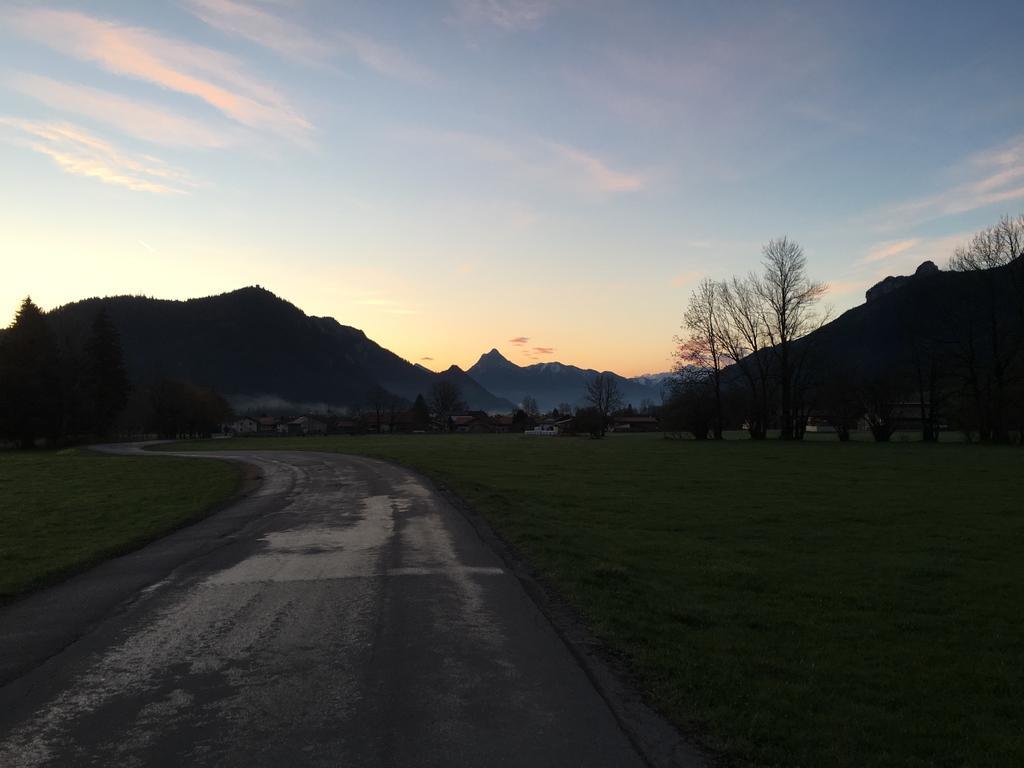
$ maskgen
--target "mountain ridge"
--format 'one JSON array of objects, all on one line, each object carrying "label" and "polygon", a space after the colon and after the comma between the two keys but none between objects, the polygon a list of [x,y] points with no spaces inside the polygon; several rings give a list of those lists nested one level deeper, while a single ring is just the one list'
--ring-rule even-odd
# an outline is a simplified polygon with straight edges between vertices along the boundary
[{"label": "mountain ridge", "polygon": [[447,379],[458,384],[469,407],[495,412],[512,410],[513,404],[492,394],[455,365],[439,374],[417,366],[374,342],[365,332],[328,317],[309,316],[292,303],[257,285],[212,296],[181,300],[159,299],[137,296],[113,296],[85,299],[55,308],[47,314],[59,337],[78,341],[100,307],[105,307],[120,332],[129,374],[133,382],[147,384],[163,377],[179,378],[217,389],[231,401],[259,402],[262,397],[268,401],[356,408],[365,404],[369,391],[378,385],[410,402],[420,393],[426,397],[435,383]]},{"label": "mountain ridge", "polygon": [[619,375],[615,372],[584,368],[556,361],[536,363],[526,366],[520,366],[508,360],[494,347],[489,352],[482,354],[475,364],[467,369],[467,373],[493,393],[519,404],[527,396],[533,397],[541,410],[549,410],[565,403],[574,406],[584,404],[587,381],[600,374],[612,376],[618,386],[624,403],[638,407],[645,400],[660,402],[661,396],[660,387]]}]

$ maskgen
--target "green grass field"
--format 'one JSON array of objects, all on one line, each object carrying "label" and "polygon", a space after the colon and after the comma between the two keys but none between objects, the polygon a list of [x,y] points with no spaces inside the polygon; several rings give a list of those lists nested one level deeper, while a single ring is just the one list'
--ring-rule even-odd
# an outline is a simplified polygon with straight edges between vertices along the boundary
[{"label": "green grass field", "polygon": [[794,766],[1021,766],[1024,753],[1024,450],[974,446],[819,442],[791,444],[732,441],[704,444],[637,435],[595,440],[526,438],[519,436],[400,436],[225,440],[195,444],[203,448],[299,448],[356,453],[390,459],[411,466],[447,484],[471,504],[577,608],[597,634],[626,659],[652,701],[685,730],[735,764]]},{"label": "green grass field", "polygon": [[77,450],[54,452],[0,452],[0,600],[4,600],[111,556],[133,549],[199,516],[235,491],[240,481],[239,469],[227,463],[159,457],[118,457]]}]

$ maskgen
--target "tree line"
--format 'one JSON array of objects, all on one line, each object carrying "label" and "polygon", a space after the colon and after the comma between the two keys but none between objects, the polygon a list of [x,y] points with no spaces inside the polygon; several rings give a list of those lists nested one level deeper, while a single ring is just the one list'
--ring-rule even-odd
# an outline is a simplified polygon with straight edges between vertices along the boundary
[{"label": "tree line", "polygon": [[402,416],[407,414],[411,419],[411,428],[417,431],[425,431],[436,425],[446,430],[452,416],[465,410],[467,406],[463,398],[461,388],[454,382],[443,379],[433,383],[426,397],[420,392],[412,403],[378,384],[373,385],[366,395],[363,405],[363,420],[378,432],[383,432],[385,425],[390,433],[396,431],[396,426]]},{"label": "tree line", "polygon": [[132,388],[127,374],[119,333],[106,309],[99,308],[82,340],[70,335],[58,337],[42,310],[28,297],[21,304],[12,323],[0,337],[0,440],[30,449],[41,442],[51,447],[112,437],[126,425],[129,432],[146,431],[167,437],[210,435],[231,414],[227,402],[213,390],[173,379],[162,379],[144,387]]},{"label": "tree line", "polygon": [[[411,405],[404,399],[379,385],[373,386],[366,395],[364,406],[364,419],[379,433],[386,426],[388,432],[394,432],[400,416],[406,412],[410,417],[413,430],[429,430],[432,426],[448,432],[453,417],[466,411],[468,407],[459,384],[443,378],[433,384],[426,397],[419,393]],[[575,417],[578,430],[600,438],[606,433],[611,416],[623,407],[623,398],[614,377],[604,374],[597,374],[586,382],[583,396],[584,406],[576,407],[564,402],[551,411],[551,416]],[[513,425],[522,427],[536,422],[542,415],[536,399],[526,394],[519,405],[511,414]]]},{"label": "tree line", "polygon": [[72,436],[89,435],[101,437],[108,435],[117,417],[127,402],[129,386],[116,329],[105,311],[97,312],[85,342],[79,347],[66,340],[60,344],[43,312],[27,297],[19,308],[13,323],[0,340],[0,438],[30,449],[40,439],[53,446]]},{"label": "tree line", "polygon": [[867,352],[825,326],[831,318],[819,307],[828,285],[809,278],[806,255],[798,243],[787,237],[770,240],[762,249],[761,271],[722,280],[703,278],[690,295],[677,341],[677,364],[662,416],[669,430],[692,432],[698,438],[722,439],[724,430],[744,428],[752,439],[765,439],[773,428],[782,440],[800,440],[812,419],[830,426],[842,441],[861,423],[866,424],[876,441],[887,441],[900,426],[912,421],[925,441],[936,441],[942,428],[959,429],[969,438],[991,443],[1024,442],[1024,247],[1024,217],[1006,217],[951,254],[944,277],[900,286],[879,327],[867,327]]}]

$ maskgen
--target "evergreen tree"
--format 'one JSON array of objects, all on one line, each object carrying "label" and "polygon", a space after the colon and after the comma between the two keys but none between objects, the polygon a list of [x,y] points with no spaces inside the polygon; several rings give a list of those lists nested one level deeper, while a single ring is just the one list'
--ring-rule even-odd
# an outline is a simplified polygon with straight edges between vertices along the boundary
[{"label": "evergreen tree", "polygon": [[0,343],[0,435],[30,449],[40,436],[54,443],[59,435],[63,410],[58,350],[54,336],[41,310],[27,297],[22,303],[13,323]]},{"label": "evergreen tree", "polygon": [[94,319],[91,335],[85,345],[85,375],[88,403],[90,432],[103,437],[109,433],[117,417],[126,405],[130,386],[124,363],[119,334],[105,308],[101,308]]},{"label": "evergreen tree", "polygon": [[418,431],[428,429],[430,424],[430,410],[428,405],[422,394],[418,394],[412,407],[412,412],[413,428]]},{"label": "evergreen tree", "polygon": [[65,438],[81,435],[91,430],[91,408],[81,351],[70,337],[57,340],[59,371],[61,412],[59,426],[59,434]]}]

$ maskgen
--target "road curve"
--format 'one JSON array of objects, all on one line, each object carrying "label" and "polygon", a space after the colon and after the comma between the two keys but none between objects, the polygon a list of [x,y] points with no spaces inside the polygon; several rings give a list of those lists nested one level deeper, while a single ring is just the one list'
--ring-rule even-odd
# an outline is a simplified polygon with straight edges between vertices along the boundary
[{"label": "road curve", "polygon": [[411,472],[382,462],[334,454],[264,451],[204,454],[256,465],[263,478],[259,489],[231,507],[150,546],[0,610],[0,652],[7,660],[0,695],[0,765],[7,767],[96,765],[527,766],[639,766],[644,764],[576,660],[516,579],[459,512]]}]

